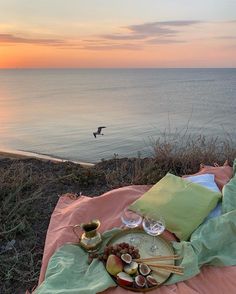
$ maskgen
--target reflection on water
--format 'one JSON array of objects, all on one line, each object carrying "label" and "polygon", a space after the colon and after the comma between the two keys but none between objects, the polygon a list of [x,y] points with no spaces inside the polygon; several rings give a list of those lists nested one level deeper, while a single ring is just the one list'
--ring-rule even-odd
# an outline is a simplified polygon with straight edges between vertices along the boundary
[{"label": "reflection on water", "polygon": [[[2,147],[43,153],[73,160],[92,161],[97,161],[103,158],[109,158],[116,154],[120,156],[136,156],[139,151],[144,155],[148,155],[153,150],[150,146],[151,140],[158,138],[164,130],[169,133],[188,129],[188,132],[217,136],[221,136],[227,131],[234,138],[233,122],[235,114],[236,98],[236,69],[206,69],[140,70],[118,70],[0,70],[0,134]],[[95,139],[92,133],[101,125],[105,125],[104,135]]]}]

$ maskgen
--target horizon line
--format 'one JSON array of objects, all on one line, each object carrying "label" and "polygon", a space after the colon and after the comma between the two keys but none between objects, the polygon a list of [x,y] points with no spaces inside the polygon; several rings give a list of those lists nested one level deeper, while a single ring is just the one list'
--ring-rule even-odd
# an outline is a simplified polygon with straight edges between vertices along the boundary
[{"label": "horizon line", "polygon": [[236,69],[236,67],[7,67],[5,68],[0,68],[0,70],[64,70],[68,69],[69,70],[88,69]]}]

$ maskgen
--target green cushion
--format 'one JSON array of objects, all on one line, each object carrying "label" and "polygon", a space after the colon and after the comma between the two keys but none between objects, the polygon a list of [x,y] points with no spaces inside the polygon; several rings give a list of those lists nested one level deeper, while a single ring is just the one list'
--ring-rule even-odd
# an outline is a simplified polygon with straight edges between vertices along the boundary
[{"label": "green cushion", "polygon": [[164,177],[140,198],[130,205],[130,209],[136,211],[140,211],[143,215],[150,214],[155,218],[155,213],[163,216],[166,224],[166,229],[172,232],[181,240],[187,240],[191,234],[202,222],[212,209],[216,206],[218,201],[221,197],[221,193],[212,191],[195,183],[193,183],[169,173]]}]

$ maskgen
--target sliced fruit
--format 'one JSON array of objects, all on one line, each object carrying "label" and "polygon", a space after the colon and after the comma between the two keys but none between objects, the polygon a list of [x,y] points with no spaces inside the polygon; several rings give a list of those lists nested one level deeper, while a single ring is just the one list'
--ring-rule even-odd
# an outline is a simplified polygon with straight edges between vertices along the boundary
[{"label": "sliced fruit", "polygon": [[146,276],[150,274],[151,270],[148,265],[147,265],[143,263],[139,264],[139,273],[144,276]]},{"label": "sliced fruit", "polygon": [[122,253],[121,258],[125,263],[130,264],[132,261],[132,256],[130,254],[126,253],[124,254],[123,255]]},{"label": "sliced fruit", "polygon": [[148,287],[153,287],[158,285],[158,282],[157,281],[153,276],[149,275],[146,277],[146,279]]},{"label": "sliced fruit", "polygon": [[134,281],[132,277],[126,273],[125,272],[121,272],[117,274],[117,283],[122,286],[131,286],[133,285],[133,281]]},{"label": "sliced fruit", "polygon": [[139,275],[135,277],[135,286],[139,288],[144,288],[146,285],[146,278],[144,276],[140,275]]},{"label": "sliced fruit", "polygon": [[129,264],[127,264],[124,266],[124,270],[127,274],[132,275],[136,273],[138,269],[138,263],[133,261]]}]

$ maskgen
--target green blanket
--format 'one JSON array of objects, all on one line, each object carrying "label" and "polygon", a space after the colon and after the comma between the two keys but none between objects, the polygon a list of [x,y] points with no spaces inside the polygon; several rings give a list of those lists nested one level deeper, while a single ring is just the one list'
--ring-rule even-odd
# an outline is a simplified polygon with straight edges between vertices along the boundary
[{"label": "green blanket", "polygon": [[[227,266],[236,265],[236,172],[236,159],[234,162],[234,175],[230,182],[223,187],[223,201],[222,199],[223,213],[221,216],[211,219],[199,226],[192,235],[189,241],[173,242],[174,251],[183,257],[180,263],[185,269],[184,276],[172,275],[166,284],[171,284],[185,280],[198,274],[202,265]],[[76,245],[68,244],[60,248],[51,258],[47,268],[45,280],[35,292],[37,294],[75,293],[86,294],[92,294],[100,292],[108,288],[116,285],[105,269],[102,263],[95,259],[89,266],[87,263],[87,255],[83,249]],[[114,229],[103,234],[105,244],[111,236],[120,229]]]},{"label": "green blanket", "polygon": [[[67,294],[92,294],[100,292],[110,287],[115,287],[116,284],[106,270],[102,262],[94,259],[90,265],[88,265],[88,255],[80,246],[72,244],[67,244],[59,248],[51,258],[48,265],[44,281],[38,289],[33,293],[42,294]],[[120,229],[114,229],[103,234],[103,247],[99,250],[102,251],[107,241]]]}]

